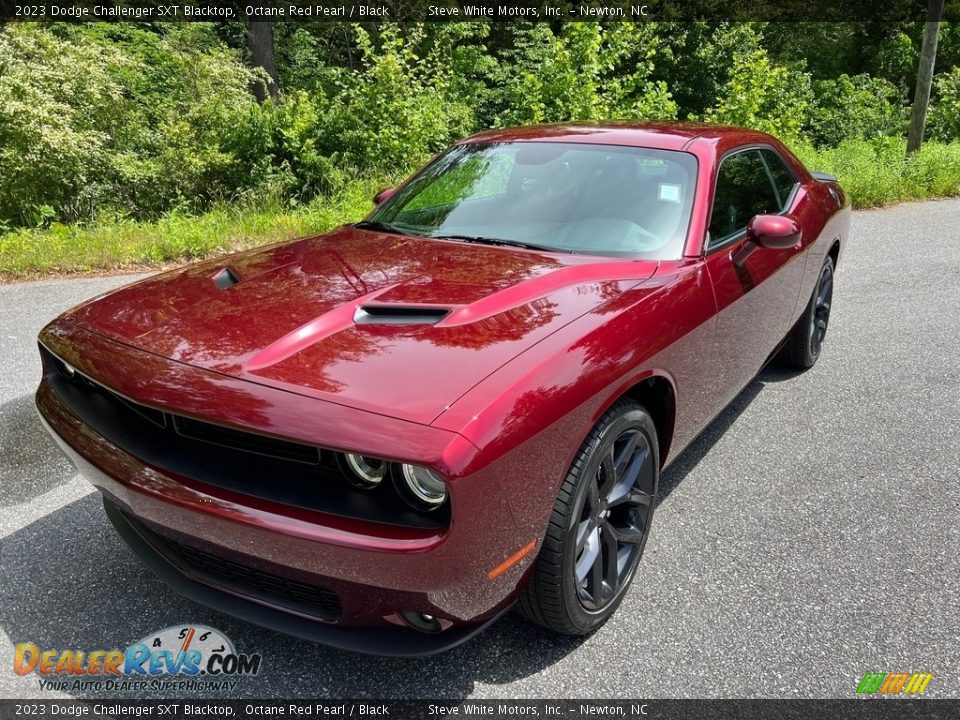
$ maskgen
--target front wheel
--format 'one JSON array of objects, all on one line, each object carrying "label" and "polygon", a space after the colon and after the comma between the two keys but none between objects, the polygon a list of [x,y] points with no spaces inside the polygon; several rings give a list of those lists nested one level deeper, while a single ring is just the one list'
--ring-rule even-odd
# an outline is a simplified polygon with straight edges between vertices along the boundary
[{"label": "front wheel", "polygon": [[791,331],[779,357],[780,361],[787,366],[804,369],[812,367],[819,357],[826,334],[831,310],[834,279],[834,260],[828,256],[825,260],[812,295],[803,315]]},{"label": "front wheel", "polygon": [[659,457],[656,429],[650,416],[642,406],[632,400],[620,400],[603,415],[583,444],[560,490],[533,575],[519,603],[519,610],[525,617],[554,631],[574,635],[586,634],[600,626],[615,612],[632,580],[649,533],[659,475]]}]

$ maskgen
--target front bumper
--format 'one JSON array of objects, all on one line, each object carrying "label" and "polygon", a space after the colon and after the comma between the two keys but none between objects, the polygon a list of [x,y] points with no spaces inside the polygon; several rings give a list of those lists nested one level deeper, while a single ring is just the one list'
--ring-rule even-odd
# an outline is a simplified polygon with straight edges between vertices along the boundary
[{"label": "front bumper", "polygon": [[163,541],[126,516],[116,505],[105,499],[104,506],[107,515],[122,538],[161,580],[182,595],[194,601],[258,625],[340,649],[385,656],[421,656],[447,651],[472,638],[510,609],[509,605],[483,622],[455,626],[442,633],[428,634],[401,627],[382,629],[348,627],[317,621],[285,611],[201,579],[192,576],[190,568],[175,561],[169,554],[165,554]]},{"label": "front bumper", "polygon": [[[497,479],[482,469],[451,481],[451,524],[442,531],[411,531],[266,504],[151,467],[106,440],[70,412],[45,378],[37,392],[37,407],[52,437],[103,496],[110,519],[127,542],[164,581],[187,597],[258,624],[340,648],[387,655],[414,655],[438,652],[459,645],[505,612],[515,600],[536,553],[531,553],[508,571],[490,580],[488,572],[531,541],[518,531]],[[134,352],[131,362],[152,364],[161,387],[170,367],[183,380],[184,366],[122,346],[84,331],[84,353],[73,353],[69,359],[80,372],[89,372],[110,353],[112,366]],[[436,634],[414,630],[400,618],[401,610],[434,615],[444,629]],[[290,394],[259,388],[259,400],[282,405]],[[196,557],[215,557],[227,570],[210,573]],[[170,548],[186,548],[187,562]],[[44,337],[46,346],[57,345],[57,338]],[[325,403],[313,401],[321,411],[331,411]],[[326,592],[336,600],[326,607]],[[57,354],[65,348],[51,347]]]}]

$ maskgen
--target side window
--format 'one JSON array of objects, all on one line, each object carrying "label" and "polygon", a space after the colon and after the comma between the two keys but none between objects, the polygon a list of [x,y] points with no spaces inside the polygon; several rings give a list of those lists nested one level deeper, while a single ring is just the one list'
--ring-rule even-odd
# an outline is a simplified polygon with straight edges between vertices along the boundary
[{"label": "side window", "polygon": [[797,183],[796,179],[777,152],[769,149],[762,149],[761,152],[766,162],[772,176],[779,199],[780,210],[786,209],[786,204],[793,190]]},{"label": "side window", "polygon": [[711,248],[733,235],[745,229],[751,218],[757,214],[778,213],[781,207],[765,165],[758,150],[749,150],[730,155],[722,161],[717,176],[712,214],[709,228]]}]

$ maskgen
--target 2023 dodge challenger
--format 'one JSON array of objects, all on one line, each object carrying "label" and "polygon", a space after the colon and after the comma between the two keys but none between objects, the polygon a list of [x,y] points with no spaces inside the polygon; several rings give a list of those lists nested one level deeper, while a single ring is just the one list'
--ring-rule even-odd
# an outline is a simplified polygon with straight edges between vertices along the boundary
[{"label": "2023 dodge challenger", "polygon": [[191,598],[260,624],[339,647],[386,654],[425,654],[457,645],[515,604],[526,617],[562,633],[583,634],[603,623],[619,605],[637,569],[649,533],[660,472],[774,356],[805,368],[817,361],[829,319],[834,273],[849,226],[849,202],[832,177],[811,173],[781,144],[767,134],[701,124],[538,126],[482,133],[454,145],[397,188],[381,192],[368,218],[323,235],[240,253],[148,278],[77,307],[45,327],[39,338],[44,371],[36,402],[52,436],[102,493],[108,515],[122,536],[162,579]]}]

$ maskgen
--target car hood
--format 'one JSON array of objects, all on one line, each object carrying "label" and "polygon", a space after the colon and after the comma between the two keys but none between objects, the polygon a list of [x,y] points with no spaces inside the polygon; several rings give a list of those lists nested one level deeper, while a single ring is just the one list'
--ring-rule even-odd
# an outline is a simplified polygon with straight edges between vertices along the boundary
[{"label": "car hood", "polygon": [[384,234],[344,227],[327,235],[254,250],[152,277],[94,300],[68,313],[68,321],[143,350],[217,372],[428,425],[471,387],[517,355],[571,321],[652,275],[658,265],[652,261],[615,260]]}]

